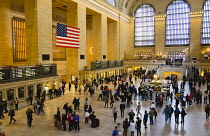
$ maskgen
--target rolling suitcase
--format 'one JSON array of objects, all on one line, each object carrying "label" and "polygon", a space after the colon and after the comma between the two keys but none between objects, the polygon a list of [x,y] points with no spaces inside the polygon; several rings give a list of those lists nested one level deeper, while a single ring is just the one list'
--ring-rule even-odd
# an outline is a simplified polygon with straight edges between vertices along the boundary
[{"label": "rolling suitcase", "polygon": [[117,96],[115,96],[115,100],[118,101],[119,101],[119,97]]}]

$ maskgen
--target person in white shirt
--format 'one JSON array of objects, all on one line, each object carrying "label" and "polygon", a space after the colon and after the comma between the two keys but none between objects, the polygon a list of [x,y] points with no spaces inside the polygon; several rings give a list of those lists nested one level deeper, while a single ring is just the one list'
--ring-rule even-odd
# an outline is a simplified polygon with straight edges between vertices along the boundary
[{"label": "person in white shirt", "polygon": [[87,110],[86,111],[84,114],[85,120],[85,124],[87,124],[89,119],[90,114],[89,114]]},{"label": "person in white shirt", "polygon": [[153,111],[154,109],[154,115],[156,120],[157,114],[156,109],[156,105],[154,103],[153,101],[150,107]]},{"label": "person in white shirt", "polygon": [[150,107],[151,108],[155,110],[156,110],[156,105],[154,103],[153,101]]},{"label": "person in white shirt", "polygon": [[100,89],[99,94],[98,100],[101,98],[102,101],[103,92],[102,89]]},{"label": "person in white shirt", "polygon": [[122,129],[120,123],[117,123],[118,131],[118,135],[121,136],[122,132]]},{"label": "person in white shirt", "polygon": [[135,125],[134,121],[131,121],[130,126],[131,136],[134,136],[135,130]]}]

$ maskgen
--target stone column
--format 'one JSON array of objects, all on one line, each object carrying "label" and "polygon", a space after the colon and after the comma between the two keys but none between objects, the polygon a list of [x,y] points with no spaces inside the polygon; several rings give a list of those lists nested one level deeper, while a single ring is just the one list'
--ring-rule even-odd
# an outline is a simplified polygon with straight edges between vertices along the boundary
[{"label": "stone column", "polygon": [[[84,66],[87,66],[87,62],[86,61],[87,57],[86,52],[86,7],[82,4],[78,4],[78,26],[80,29],[80,47],[78,51],[78,70],[84,70]],[[80,59],[80,55],[85,55],[85,59]]]},{"label": "stone column", "polygon": [[107,59],[111,61],[114,60],[118,60],[119,58],[119,49],[118,36],[119,38],[118,33],[118,26],[119,26],[117,21],[111,21],[113,22],[108,22],[108,44],[107,42],[108,50],[107,48],[108,52],[108,56]]},{"label": "stone column", "polygon": [[165,20],[166,20],[164,15],[161,16],[161,14],[159,17],[155,17],[155,27],[156,25],[155,30],[155,55],[165,55]]},{"label": "stone column", "polygon": [[99,14],[95,13],[94,15],[90,16],[88,20],[87,21],[88,32],[87,33],[87,52],[86,50],[87,56],[87,65],[89,69],[91,66],[91,62],[96,61],[94,60],[101,61],[102,59],[102,16]]},{"label": "stone column", "polygon": [[[27,57],[26,61],[28,65],[41,64],[39,63],[46,64],[53,63],[52,43],[52,0],[29,0],[31,1],[26,0],[25,3],[25,10],[26,30],[26,45]],[[42,60],[42,55],[49,55],[51,59],[47,60]]]},{"label": "stone column", "polygon": [[[78,52],[79,49],[77,48],[67,48],[67,79],[71,79],[71,75],[75,75],[75,79],[77,77],[78,79],[78,55],[79,57]],[[70,26],[74,27],[78,27],[78,4],[76,3],[69,3],[67,6],[67,25]]]},{"label": "stone column", "polygon": [[192,58],[196,58],[198,60],[202,58],[200,58],[201,56],[200,57],[201,51],[201,47],[200,43],[201,39],[201,35],[202,19],[202,14],[196,14],[192,15],[191,13],[190,29],[190,47],[189,45],[190,53],[189,51],[190,60],[192,60]]},{"label": "stone column", "polygon": [[[101,53],[102,60],[106,60],[108,59],[108,54],[109,56],[108,49],[108,32],[109,34],[108,29],[108,24],[107,20],[108,22],[107,17],[106,15],[102,15],[102,19],[101,17],[102,21],[102,25],[101,26],[102,28],[101,29],[102,33],[101,31],[102,36],[101,34],[102,38],[102,42],[101,45],[102,43],[101,49],[102,47],[102,55]],[[103,59],[103,55],[106,55],[106,57],[107,58]]]},{"label": "stone column", "polygon": [[1,44],[0,49],[1,53],[0,54],[0,66],[7,65],[12,65],[13,61],[12,52],[12,26],[10,12],[9,1],[7,0],[0,0],[0,33],[1,31],[0,42]]}]

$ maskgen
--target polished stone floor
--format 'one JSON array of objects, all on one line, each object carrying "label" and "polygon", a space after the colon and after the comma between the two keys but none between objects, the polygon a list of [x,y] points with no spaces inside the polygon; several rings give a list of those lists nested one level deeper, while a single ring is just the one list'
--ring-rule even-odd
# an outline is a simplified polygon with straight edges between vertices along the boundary
[{"label": "polished stone floor", "polygon": [[[6,135],[7,136],[59,136],[57,135],[64,136],[111,136],[113,130],[116,125],[113,120],[112,112],[112,108],[104,108],[104,101],[97,101],[98,95],[98,91],[92,98],[84,94],[80,95],[72,88],[71,92],[67,90],[65,95],[45,102],[45,114],[37,116],[34,113],[32,127],[27,127],[26,112],[27,107],[21,109],[17,111],[15,116],[16,122],[10,125],[9,124],[9,118],[6,114],[5,118],[0,120],[3,122],[3,129]],[[205,119],[204,104],[197,104],[199,105],[193,103],[192,106],[188,106],[184,107],[186,110],[187,114],[184,125],[179,124],[175,126],[174,117],[172,118],[172,122],[169,124],[165,124],[164,119],[163,108],[157,108],[158,116],[153,125],[149,125],[148,121],[148,128],[145,130],[142,123],[142,136],[210,136],[210,121]],[[60,108],[63,113],[63,104],[67,103],[71,104],[74,97],[79,97],[81,101],[81,110],[77,110],[81,118],[80,123],[81,130],[79,132],[73,131],[71,132],[59,130],[58,128],[54,127],[53,117],[56,112],[57,107],[61,107]],[[87,96],[90,104],[91,104],[96,115],[100,120],[100,127],[96,128],[91,128],[89,124],[84,124],[83,109],[84,100]],[[133,100],[134,105],[130,107],[125,109],[125,115],[127,115],[132,108],[135,112],[136,104],[140,101],[142,105],[141,113],[143,114],[144,110],[149,110],[152,100],[145,101],[141,101],[139,97],[137,100]],[[118,114],[117,123],[121,123],[125,119],[120,117],[120,111]],[[118,110],[119,110],[120,101],[114,103]],[[206,86],[202,86],[201,89],[203,92],[206,88]],[[187,83],[185,93],[189,92]],[[140,82],[138,81],[134,84],[138,87]],[[109,84],[110,87],[113,88],[113,84]],[[130,131],[128,135],[130,136]],[[163,103],[166,105],[166,102]]]}]

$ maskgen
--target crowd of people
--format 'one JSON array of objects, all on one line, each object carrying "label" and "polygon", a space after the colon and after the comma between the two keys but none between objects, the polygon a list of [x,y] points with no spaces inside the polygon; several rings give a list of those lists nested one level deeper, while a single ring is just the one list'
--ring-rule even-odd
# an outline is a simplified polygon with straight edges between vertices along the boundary
[{"label": "crowd of people", "polygon": [[[206,115],[206,119],[209,119],[210,105],[206,103],[210,103],[210,88],[208,88],[208,82],[207,77],[202,77],[197,75],[198,73],[195,67],[191,72],[195,75],[189,79],[184,76],[179,87],[177,78],[173,77],[171,80],[171,84],[172,88],[167,93],[163,94],[157,94],[155,99],[151,99],[152,96],[148,86],[144,85],[145,79],[141,76],[145,76],[140,70],[135,71],[132,73],[127,73],[122,75],[109,77],[91,81],[85,81],[84,85],[78,85],[75,82],[75,91],[82,95],[82,91],[86,97],[85,102],[81,102],[79,96],[74,98],[72,102],[67,102],[63,105],[63,109],[57,108],[57,112],[54,116],[54,126],[66,132],[68,126],[68,131],[80,131],[80,123],[84,118],[84,124],[91,124],[90,127],[95,127],[95,123],[97,119],[93,108],[88,99],[94,96],[95,92],[98,94],[97,99],[99,103],[104,103],[104,108],[111,108],[113,117],[113,121],[114,123],[118,122],[118,108],[120,111],[120,116],[126,119],[122,122],[117,124],[114,129],[112,133],[113,136],[127,136],[129,129],[131,136],[137,135],[137,136],[141,135],[141,124],[143,124],[145,129],[147,129],[148,120],[150,125],[154,125],[157,117],[157,110],[158,106],[165,107],[162,113],[165,117],[165,123],[167,124],[171,122],[171,118],[174,116],[176,125],[177,124],[181,123],[183,126],[185,122],[185,117],[187,114],[184,108],[179,109],[180,106],[192,105],[192,103],[197,104],[203,103],[206,104],[205,109]],[[44,109],[45,95],[43,95],[39,98],[33,99],[31,103],[29,103],[33,105],[26,110],[27,122],[28,126],[31,127],[34,114],[38,115],[43,114],[44,116]],[[10,120],[9,124],[16,122],[15,115],[15,110],[18,110],[18,106],[19,102],[17,98],[15,98],[14,103],[14,110],[12,106],[7,112],[7,108],[4,101],[0,105],[0,117],[4,118],[3,113],[8,113]],[[149,110],[141,111],[142,107],[140,100],[142,101],[146,101],[147,97],[153,101],[147,101],[152,104],[148,107],[143,107]],[[62,82],[62,86],[60,89],[58,96],[49,94],[49,99],[56,97],[58,97],[64,93],[66,83]],[[133,101],[138,100],[137,105],[135,110],[131,110],[125,115],[125,109],[130,107],[134,105]],[[190,93],[188,94],[184,93],[187,79],[188,81]],[[133,84],[133,80],[141,80],[138,88]],[[200,90],[201,85],[207,84],[207,90]],[[166,97],[166,105],[164,106],[164,97]],[[69,91],[71,90],[71,86],[69,84]],[[110,83],[114,85],[110,87]],[[172,104],[174,100],[175,105]],[[80,116],[81,114],[82,111],[83,116]],[[181,122],[179,119],[181,115]],[[83,104],[81,109],[81,103]],[[87,95],[90,94],[90,97]],[[3,131],[0,132],[3,134]],[[62,113],[60,112],[65,111]]]}]

